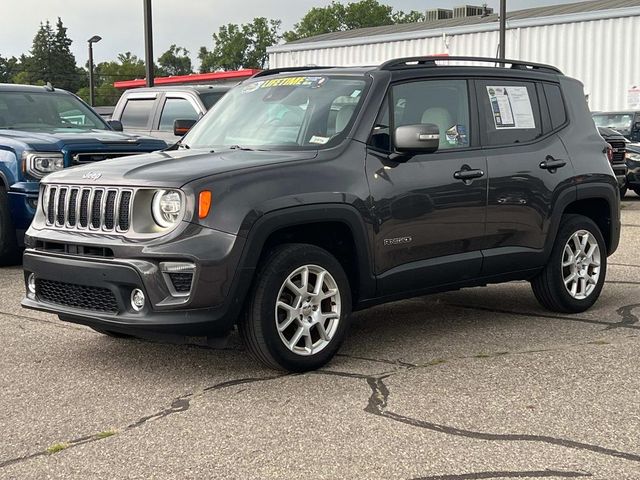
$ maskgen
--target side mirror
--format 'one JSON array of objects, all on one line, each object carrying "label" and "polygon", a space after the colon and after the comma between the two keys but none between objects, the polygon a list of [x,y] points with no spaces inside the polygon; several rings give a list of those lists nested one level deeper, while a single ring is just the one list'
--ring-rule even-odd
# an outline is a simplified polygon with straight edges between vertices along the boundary
[{"label": "side mirror", "polygon": [[640,130],[640,121],[637,122],[636,121],[634,125],[635,129]]},{"label": "side mirror", "polygon": [[434,124],[416,124],[401,126],[395,129],[395,148],[398,152],[407,153],[432,153],[438,150],[440,142],[440,136],[439,127]]},{"label": "side mirror", "polygon": [[185,119],[179,119],[174,121],[174,127],[173,131],[175,136],[184,136],[193,126],[196,122],[196,120],[190,119],[189,120]]},{"label": "side mirror", "polygon": [[114,131],[121,132],[123,131],[123,124],[118,120],[108,120],[107,122]]}]

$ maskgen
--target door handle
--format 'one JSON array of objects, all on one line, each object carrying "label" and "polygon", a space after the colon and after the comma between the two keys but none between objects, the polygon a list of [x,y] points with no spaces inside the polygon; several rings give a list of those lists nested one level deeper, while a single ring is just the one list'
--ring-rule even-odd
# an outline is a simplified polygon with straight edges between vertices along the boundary
[{"label": "door handle", "polygon": [[453,174],[454,179],[466,181],[482,177],[484,176],[484,171],[479,169],[465,169],[457,171]]},{"label": "door handle", "polygon": [[566,161],[557,159],[551,156],[547,156],[545,160],[540,163],[539,166],[542,169],[548,170],[552,172],[559,168],[566,166]]}]

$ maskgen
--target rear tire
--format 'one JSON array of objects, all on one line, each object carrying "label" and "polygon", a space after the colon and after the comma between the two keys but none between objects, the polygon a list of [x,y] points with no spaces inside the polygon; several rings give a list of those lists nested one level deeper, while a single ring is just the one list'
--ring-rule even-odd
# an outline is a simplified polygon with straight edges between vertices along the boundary
[{"label": "rear tire", "polygon": [[246,312],[239,321],[239,332],[246,346],[253,356],[270,368],[295,372],[314,370],[326,364],[338,350],[346,334],[351,307],[351,294],[348,279],[342,267],[335,257],[325,250],[309,244],[286,244],[274,249],[259,268]]},{"label": "rear tire", "polygon": [[552,311],[566,313],[579,313],[591,307],[599,297],[605,281],[607,262],[607,251],[603,236],[598,227],[592,220],[581,215],[568,214],[562,216],[561,223],[550,257],[546,266],[531,282],[534,295],[542,306]]},{"label": "rear tire", "polygon": [[8,196],[5,188],[0,186],[0,266],[6,266],[15,265],[20,263],[20,251],[17,244],[16,233],[11,217],[9,207]]}]

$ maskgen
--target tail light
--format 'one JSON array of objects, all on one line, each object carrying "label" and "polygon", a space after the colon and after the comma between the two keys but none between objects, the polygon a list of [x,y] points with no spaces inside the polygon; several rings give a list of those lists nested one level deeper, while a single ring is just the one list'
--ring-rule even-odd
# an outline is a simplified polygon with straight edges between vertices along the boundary
[{"label": "tail light", "polygon": [[613,149],[609,144],[606,151],[607,157],[610,163],[614,162],[613,161],[613,153],[614,155]]}]

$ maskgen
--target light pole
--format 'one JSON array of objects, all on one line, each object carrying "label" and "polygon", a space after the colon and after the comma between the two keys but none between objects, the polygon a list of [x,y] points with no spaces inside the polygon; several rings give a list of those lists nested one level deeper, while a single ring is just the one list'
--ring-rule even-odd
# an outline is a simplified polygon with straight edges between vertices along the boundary
[{"label": "light pole", "polygon": [[90,105],[93,107],[95,103],[94,76],[93,48],[93,44],[98,42],[102,39],[99,35],[94,35],[88,40],[89,60],[89,71],[90,101]]},{"label": "light pole", "polygon": [[506,44],[506,0],[500,0],[499,26],[499,60],[505,60],[506,56]]},{"label": "light pole", "polygon": [[146,75],[146,87],[154,87],[154,69],[153,46],[152,19],[152,9],[151,0],[144,0],[144,21],[145,43],[145,53]]}]

